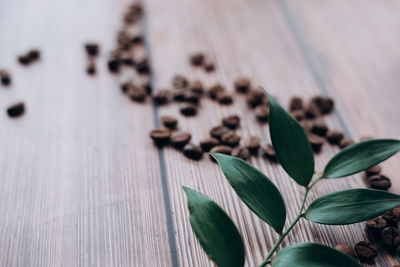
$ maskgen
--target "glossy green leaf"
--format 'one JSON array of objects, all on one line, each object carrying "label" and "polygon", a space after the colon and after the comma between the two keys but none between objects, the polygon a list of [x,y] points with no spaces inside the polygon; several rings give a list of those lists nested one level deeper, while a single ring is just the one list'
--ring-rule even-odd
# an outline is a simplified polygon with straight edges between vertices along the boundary
[{"label": "glossy green leaf", "polygon": [[305,218],[316,223],[334,225],[342,225],[355,223],[365,221],[376,217],[395,207],[400,206],[400,195],[393,194],[385,191],[370,189],[350,189],[325,195],[317,199],[310,205],[305,214]]},{"label": "glossy green leaf", "polygon": [[250,209],[279,233],[282,231],[286,218],[286,210],[284,201],[279,191],[270,179],[257,169],[245,161],[238,158],[222,154],[213,153],[212,156],[216,159],[222,170],[225,176],[237,194],[241,199]]},{"label": "glossy green leaf", "polygon": [[306,187],[309,183],[314,173],[314,155],[307,136],[303,128],[296,119],[291,116],[273,97],[269,95],[270,109],[269,128],[272,144],[278,159],[284,170],[299,184]]},{"label": "glossy green leaf", "polygon": [[369,168],[385,160],[400,151],[400,140],[384,139],[377,139],[358,143],[344,149],[333,157],[326,166],[324,172],[324,177],[329,178],[338,178],[354,174]]},{"label": "glossy green leaf", "polygon": [[272,260],[272,266],[275,267],[323,267],[361,267],[361,265],[351,257],[335,249],[321,244],[315,243],[297,243],[297,244],[286,247],[279,251],[276,256]]},{"label": "glossy green leaf", "polygon": [[190,214],[190,223],[194,232],[202,247],[211,259],[220,267],[243,267],[245,260],[245,251],[242,239],[236,227],[230,218],[217,204],[207,197],[187,187],[183,187],[187,197],[188,206]]}]

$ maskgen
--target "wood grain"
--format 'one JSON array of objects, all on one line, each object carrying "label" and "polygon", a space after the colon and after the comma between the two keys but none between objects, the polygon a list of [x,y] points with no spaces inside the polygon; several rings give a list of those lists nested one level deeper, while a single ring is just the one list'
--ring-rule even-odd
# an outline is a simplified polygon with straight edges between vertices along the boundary
[{"label": "wood grain", "polygon": [[[105,67],[106,57],[111,50],[128,0],[99,1],[1,0],[0,5],[0,68],[7,68],[14,78],[10,88],[0,88],[0,104],[3,109],[18,100],[26,101],[27,112],[23,117],[11,120],[4,113],[0,118],[0,227],[0,266],[212,266],[193,234],[189,224],[185,198],[181,186],[186,185],[208,195],[224,208],[236,223],[246,243],[246,266],[257,266],[277,238],[272,230],[241,203],[227,183],[219,168],[206,157],[200,162],[189,161],[178,151],[170,148],[156,150],[147,133],[158,124],[157,117],[166,114],[179,117],[180,129],[191,131],[195,144],[207,136],[210,128],[219,124],[222,117],[236,112],[243,119],[239,132],[243,138],[253,135],[262,136],[264,144],[269,143],[268,128],[257,123],[253,113],[242,96],[234,95],[235,106],[221,106],[206,99],[202,100],[199,116],[184,119],[179,113],[179,105],[170,105],[157,109],[149,103],[134,104],[120,93],[119,82],[131,73],[115,76],[109,74]],[[169,1],[145,0],[146,15],[139,27],[147,39],[147,48],[154,70],[152,82],[156,90],[169,87],[174,74],[183,74],[191,79],[200,79],[207,87],[219,82],[233,93],[233,80],[240,76],[249,76],[255,85],[262,85],[286,106],[292,94],[308,98],[316,94],[334,96],[337,106],[335,113],[325,118],[330,127],[344,131],[354,140],[364,135],[400,138],[397,103],[400,99],[397,42],[400,6],[397,1],[356,0],[352,1],[235,0]],[[345,241],[352,245],[367,238],[363,223],[347,226],[322,226],[301,221],[282,245],[311,240],[330,245]],[[278,165],[270,163],[261,158],[251,158],[251,163],[266,173],[282,191],[288,208],[288,221],[294,218],[303,189],[293,183]],[[360,174],[350,178],[322,182],[312,192],[310,200],[325,193],[347,188],[365,186]],[[85,73],[86,61],[82,44],[88,41],[99,41],[102,51],[98,63],[98,75],[89,78]],[[217,72],[209,74],[188,65],[188,54],[202,50],[216,61]],[[28,67],[21,67],[16,61],[16,55],[36,46],[43,51],[43,60]],[[399,155],[383,164],[384,172],[393,179],[393,192],[400,193],[400,184],[396,176],[400,172]],[[400,262],[380,247],[380,254],[372,266],[391,266]],[[317,169],[321,170],[324,165],[338,150],[326,145],[316,159]]]}]

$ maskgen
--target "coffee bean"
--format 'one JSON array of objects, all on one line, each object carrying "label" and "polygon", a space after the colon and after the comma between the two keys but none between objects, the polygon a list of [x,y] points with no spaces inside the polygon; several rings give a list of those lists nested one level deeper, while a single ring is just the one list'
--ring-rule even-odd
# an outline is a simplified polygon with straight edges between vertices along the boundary
[{"label": "coffee bean", "polygon": [[211,99],[216,99],[218,94],[221,92],[223,92],[225,90],[223,86],[220,84],[215,84],[215,85],[209,88],[208,92],[207,92]]},{"label": "coffee bean", "polygon": [[277,159],[275,151],[272,145],[270,144],[267,145],[262,147],[263,153],[263,157],[267,158],[270,162],[276,163],[277,161]]},{"label": "coffee bean", "polygon": [[340,141],[339,146],[342,150],[343,149],[354,144],[355,142],[353,140],[345,138],[344,138]]},{"label": "coffee bean", "polygon": [[182,114],[186,116],[193,116],[197,114],[197,106],[193,104],[187,103],[189,104],[186,104],[180,108],[181,115]]},{"label": "coffee bean", "polygon": [[319,109],[315,104],[311,102],[312,103],[308,103],[305,108],[305,116],[310,119],[312,119],[317,118],[320,114]]},{"label": "coffee bean", "polygon": [[91,75],[95,75],[96,73],[96,67],[94,61],[90,60],[88,63],[86,70],[87,74]]},{"label": "coffee bean", "polygon": [[305,117],[305,111],[301,109],[302,110],[298,109],[300,110],[295,110],[291,112],[290,112],[293,117],[298,121],[302,121]]},{"label": "coffee bean", "polygon": [[391,247],[399,245],[399,241],[400,241],[399,237],[399,233],[398,230],[392,227],[385,227],[381,232],[381,239],[383,243],[384,244]]},{"label": "coffee bean", "polygon": [[334,107],[334,103],[333,99],[329,98],[324,98],[321,106],[320,107],[320,112],[323,114],[327,114],[332,112]]},{"label": "coffee bean", "polygon": [[381,216],[378,217],[367,221],[366,220],[366,225],[369,230],[374,233],[380,233],[380,232],[383,228],[387,227],[387,221]]},{"label": "coffee bean", "polygon": [[119,71],[120,65],[120,60],[118,59],[119,58],[114,56],[109,59],[107,64],[109,71],[115,73]]},{"label": "coffee bean", "polygon": [[373,260],[377,255],[378,253],[376,246],[370,243],[365,241],[361,241],[355,245],[354,249],[357,255],[360,259],[360,260],[367,261]]},{"label": "coffee bean", "polygon": [[390,226],[397,226],[399,219],[398,213],[396,214],[394,213],[394,209],[383,214],[382,216],[386,221],[389,227]]},{"label": "coffee bean", "polygon": [[198,104],[200,99],[200,96],[198,94],[191,91],[186,90],[185,94],[184,95],[184,99],[187,103],[188,102],[195,104]]},{"label": "coffee bean", "polygon": [[247,160],[250,156],[250,153],[248,149],[244,147],[237,147],[233,149],[231,155],[235,157],[239,158],[243,160]]},{"label": "coffee bean", "polygon": [[375,165],[375,166],[368,168],[370,169],[365,170],[365,172],[368,178],[369,177],[375,175],[380,174],[382,168],[378,165]]},{"label": "coffee bean", "polygon": [[171,131],[167,128],[157,128],[159,129],[155,129],[150,132],[150,136],[153,140],[154,142],[157,146],[161,146],[167,144],[170,140],[171,135]]},{"label": "coffee bean", "polygon": [[324,122],[320,121],[317,121],[313,123],[311,128],[311,132],[317,135],[321,136],[325,136],[328,130],[328,128],[326,124]]},{"label": "coffee bean", "polygon": [[229,115],[231,116],[224,117],[222,120],[222,124],[227,127],[234,130],[238,128],[240,124],[240,119],[238,115]]},{"label": "coffee bean", "polygon": [[247,102],[250,106],[254,108],[255,107],[261,104],[262,104],[263,100],[266,96],[264,92],[258,89],[253,89],[252,91],[251,89],[247,95]]},{"label": "coffee bean", "polygon": [[136,64],[131,54],[129,53],[123,53],[119,58],[120,61],[122,65],[129,66],[133,67]]},{"label": "coffee bean", "polygon": [[97,56],[99,53],[99,45],[95,43],[89,43],[85,44],[85,49],[88,56]]},{"label": "coffee bean", "polygon": [[237,146],[239,143],[241,138],[235,132],[231,131],[228,132],[222,135],[221,139],[221,143],[225,145],[227,145],[233,147]]},{"label": "coffee bean", "polygon": [[227,105],[232,103],[233,102],[233,98],[232,97],[229,93],[225,92],[219,92],[217,95],[217,101],[221,104]]},{"label": "coffee bean", "polygon": [[161,117],[161,121],[164,126],[170,129],[175,129],[177,127],[178,121],[177,119],[171,116],[169,116],[165,115]]},{"label": "coffee bean", "polygon": [[319,153],[320,152],[322,147],[324,143],[324,139],[321,137],[317,135],[310,133],[307,134],[307,135],[311,145],[312,149],[315,153]]},{"label": "coffee bean", "polygon": [[27,65],[31,63],[31,59],[30,58],[28,55],[22,55],[18,57],[18,59],[19,63],[23,65]]},{"label": "coffee bean", "polygon": [[194,66],[201,66],[203,64],[205,57],[203,53],[197,53],[193,54],[190,58],[190,63]]},{"label": "coffee bean", "polygon": [[215,63],[211,61],[208,58],[204,63],[204,70],[207,72],[213,72],[215,69]]},{"label": "coffee bean", "polygon": [[149,74],[151,71],[150,67],[150,63],[148,59],[146,58],[144,58],[137,61],[136,65],[136,69],[139,74]]},{"label": "coffee bean", "polygon": [[169,90],[165,89],[160,89],[162,90],[158,90],[153,97],[153,101],[157,104],[159,105],[166,104],[169,100]]},{"label": "coffee bean", "polygon": [[356,256],[352,247],[349,245],[345,243],[340,243],[336,245],[335,248],[336,249],[354,258],[356,257]]},{"label": "coffee bean", "polygon": [[260,137],[256,136],[251,136],[247,139],[246,143],[246,147],[249,151],[251,154],[256,155],[258,154],[258,151],[260,147],[261,141]]},{"label": "coffee bean", "polygon": [[134,85],[132,80],[128,80],[124,82],[120,85],[120,87],[123,93],[127,93],[130,89],[134,87]]},{"label": "coffee bean", "polygon": [[191,134],[187,132],[173,132],[171,135],[171,142],[172,146],[176,147],[177,148],[181,148],[187,144],[191,139]]},{"label": "coffee bean", "polygon": [[203,95],[204,91],[204,89],[203,84],[198,80],[193,81],[190,85],[189,88],[192,92],[193,92],[199,95]]},{"label": "coffee bean", "polygon": [[11,77],[8,71],[4,70],[0,70],[0,77],[1,83],[3,86],[7,86],[11,84]]},{"label": "coffee bean", "polygon": [[251,86],[251,84],[250,79],[249,79],[245,77],[240,77],[234,81],[234,86],[237,92],[241,93],[245,93],[248,92]]},{"label": "coffee bean", "polygon": [[217,127],[213,127],[210,131],[210,134],[211,136],[220,140],[221,140],[222,136],[226,133],[231,131],[226,127],[224,126],[215,126]]},{"label": "coffee bean", "polygon": [[214,147],[219,145],[220,144],[218,139],[211,137],[205,139],[200,142],[200,145],[203,150],[204,151],[208,152],[209,151]]},{"label": "coffee bean", "polygon": [[18,117],[22,115],[25,111],[25,106],[23,102],[19,102],[17,103],[12,105],[7,109],[7,113],[9,117]]},{"label": "coffee bean", "polygon": [[134,36],[130,39],[130,41],[129,42],[134,45],[142,44],[144,43],[144,39],[142,35],[138,34]]},{"label": "coffee bean", "polygon": [[268,122],[269,116],[269,107],[262,105],[260,106],[258,106],[255,110],[256,117],[259,122],[263,122],[264,123]]},{"label": "coffee bean", "polygon": [[177,89],[173,90],[172,95],[173,93],[173,99],[178,102],[182,102],[185,101],[186,95],[187,90],[184,88],[179,88],[181,89]]},{"label": "coffee bean", "polygon": [[374,188],[372,189],[386,190],[390,188],[391,187],[391,183],[390,179],[383,175],[373,175],[368,178],[368,183],[369,187]]},{"label": "coffee bean", "polygon": [[339,144],[340,142],[344,137],[343,133],[339,131],[335,130],[329,130],[326,135],[326,139],[327,139],[329,143],[334,144]]},{"label": "coffee bean", "polygon": [[398,207],[393,208],[391,212],[393,215],[397,220],[397,221],[400,220],[400,206]]},{"label": "coffee bean", "polygon": [[175,75],[172,81],[172,86],[177,89],[187,88],[185,87],[187,87],[189,83],[187,79],[184,76],[180,75]]},{"label": "coffee bean", "polygon": [[143,87],[135,86],[131,88],[130,89],[127,93],[131,100],[139,102],[141,102],[145,101],[147,94],[146,90]]},{"label": "coffee bean", "polygon": [[[210,153],[218,153],[227,155],[231,155],[232,151],[232,148],[228,146],[223,145],[219,145],[214,147],[210,150]],[[210,154],[210,159],[215,162],[215,160]]]},{"label": "coffee bean", "polygon": [[194,160],[198,160],[202,158],[203,152],[201,148],[201,147],[198,146],[190,143],[190,144],[185,145],[183,149],[183,154],[187,157]]},{"label": "coffee bean", "polygon": [[289,105],[289,109],[290,111],[301,110],[303,109],[303,100],[302,98],[297,96],[293,96],[290,100]]},{"label": "coffee bean", "polygon": [[317,96],[314,96],[311,98],[309,103],[310,103],[314,104],[317,108],[318,107],[322,106],[323,100],[324,102],[324,97],[320,95],[315,95]]},{"label": "coffee bean", "polygon": [[36,61],[40,59],[40,51],[37,49],[33,49],[29,51],[27,55],[31,62],[32,62]]}]

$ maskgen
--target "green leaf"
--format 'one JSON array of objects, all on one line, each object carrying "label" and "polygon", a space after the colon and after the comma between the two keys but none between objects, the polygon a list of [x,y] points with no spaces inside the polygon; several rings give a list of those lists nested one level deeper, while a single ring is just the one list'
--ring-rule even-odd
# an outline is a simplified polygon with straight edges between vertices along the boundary
[{"label": "green leaf", "polygon": [[329,178],[338,178],[354,174],[369,168],[385,160],[400,151],[400,140],[386,139],[377,139],[358,143],[344,149],[333,157],[326,166],[324,172],[324,177]]},{"label": "green leaf", "polygon": [[299,184],[306,187],[309,183],[314,173],[314,155],[307,136],[303,128],[273,97],[269,95],[270,107],[270,111],[269,128],[272,144],[278,159],[284,170]]},{"label": "green leaf", "polygon": [[294,266],[299,267],[322,267],[320,266],[329,267],[361,267],[361,265],[351,257],[335,249],[321,244],[313,243],[297,243],[297,244],[286,247],[279,251],[276,256],[272,260],[272,266],[277,267],[290,267]]},{"label": "green leaf", "polygon": [[236,227],[230,218],[217,204],[207,197],[187,187],[183,187],[187,197],[188,206],[190,214],[190,223],[194,232],[202,247],[211,259],[220,267],[243,267],[245,260],[245,251],[242,239]]},{"label": "green leaf", "polygon": [[316,223],[334,225],[342,225],[355,223],[365,221],[376,217],[395,207],[400,206],[400,195],[393,194],[385,191],[370,189],[350,189],[325,195],[317,199],[310,205],[305,214],[305,218]]},{"label": "green leaf", "polygon": [[279,233],[281,233],[286,219],[286,210],[284,201],[279,191],[270,179],[257,169],[245,161],[238,158],[222,154],[212,153],[211,155],[216,159],[222,170],[225,176],[237,194],[250,209]]}]

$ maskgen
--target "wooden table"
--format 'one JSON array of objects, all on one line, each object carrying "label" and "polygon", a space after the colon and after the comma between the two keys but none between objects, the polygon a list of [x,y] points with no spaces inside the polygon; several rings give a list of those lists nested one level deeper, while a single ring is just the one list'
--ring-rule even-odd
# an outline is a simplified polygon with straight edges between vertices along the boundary
[{"label": "wooden table", "polygon": [[[105,66],[106,58],[113,45],[124,8],[129,4],[129,0],[35,0],[1,0],[0,5],[0,68],[7,68],[13,75],[13,84],[9,89],[0,88],[1,110],[18,100],[26,101],[27,113],[21,118],[9,119],[4,112],[0,117],[0,266],[212,266],[196,240],[189,225],[185,198],[181,186],[186,185],[211,197],[227,211],[237,225],[245,241],[247,266],[254,266],[261,261],[277,237],[272,230],[241,203],[227,183],[217,165],[206,159],[195,163],[173,149],[156,150],[147,134],[158,124],[158,116],[167,114],[179,117],[181,129],[191,130],[195,142],[206,136],[210,127],[218,124],[223,116],[236,113],[245,118],[239,131],[242,136],[261,135],[264,143],[269,142],[267,126],[260,126],[241,97],[235,96],[235,105],[223,107],[206,99],[198,116],[188,119],[180,117],[177,104],[157,109],[149,103],[141,104],[133,103],[120,93],[118,77],[109,74]],[[152,80],[155,89],[169,87],[172,77],[178,73],[201,80],[209,86],[219,81],[233,91],[232,81],[239,76],[249,76],[255,84],[263,85],[286,106],[291,95],[300,95],[306,98],[319,94],[332,96],[336,101],[336,112],[325,119],[330,127],[344,131],[347,136],[356,140],[363,136],[400,138],[400,56],[398,38],[400,31],[400,2],[395,0],[337,0],[333,1],[257,0],[167,0],[145,0],[146,13],[142,26],[146,38],[154,72]],[[368,238],[363,223],[349,226],[321,226],[302,220],[282,245],[304,241],[313,241],[334,245],[339,242],[355,243]],[[260,157],[250,161],[267,174],[283,192],[289,210],[288,219],[294,219],[302,189],[293,183],[280,167],[269,163]],[[102,50],[97,77],[88,77],[85,72],[84,42],[99,41]],[[365,186],[360,174],[349,178],[323,182],[316,187],[310,197],[341,189]],[[218,70],[210,75],[188,66],[188,54],[201,50],[215,58]],[[400,193],[400,155],[382,164],[384,171],[393,181],[392,192]],[[28,67],[21,67],[15,57],[31,47],[40,47],[43,57],[41,61]],[[316,160],[318,170],[339,150],[326,145]],[[375,262],[376,266],[391,266],[400,262],[380,247],[381,252]]]}]

